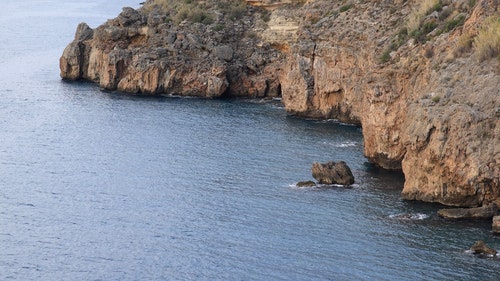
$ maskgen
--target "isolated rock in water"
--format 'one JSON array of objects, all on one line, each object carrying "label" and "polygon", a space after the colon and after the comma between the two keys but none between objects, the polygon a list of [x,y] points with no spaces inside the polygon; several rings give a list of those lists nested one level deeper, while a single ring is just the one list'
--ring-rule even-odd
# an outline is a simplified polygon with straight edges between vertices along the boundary
[{"label": "isolated rock in water", "polygon": [[438,216],[448,219],[487,219],[491,218],[496,215],[498,211],[498,206],[494,203],[488,204],[490,205],[474,208],[464,208],[446,209],[442,209],[438,210]]},{"label": "isolated rock in water", "polygon": [[296,184],[297,187],[311,187],[316,186],[316,183],[312,181],[301,181]]},{"label": "isolated rock in water", "polygon": [[315,162],[312,166],[312,175],[319,183],[324,184],[331,184],[350,185],[354,183],[354,177],[350,169],[344,161],[337,162],[331,161],[327,163],[321,163]]},{"label": "isolated rock in water", "polygon": [[478,241],[474,242],[476,243],[469,249],[475,254],[493,256],[495,256],[497,252],[497,251],[491,248],[487,245],[486,245],[484,241],[480,240]]},{"label": "isolated rock in water", "polygon": [[493,218],[492,229],[493,233],[498,234],[500,234],[500,216],[494,216]]}]

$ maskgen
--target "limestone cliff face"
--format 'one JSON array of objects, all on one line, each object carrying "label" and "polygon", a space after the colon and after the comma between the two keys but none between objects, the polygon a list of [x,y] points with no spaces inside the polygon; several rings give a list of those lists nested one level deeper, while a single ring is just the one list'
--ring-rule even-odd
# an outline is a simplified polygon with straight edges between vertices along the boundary
[{"label": "limestone cliff face", "polygon": [[280,52],[270,48],[269,44],[259,46],[248,32],[253,26],[252,11],[243,10],[238,21],[219,13],[210,14],[212,24],[184,20],[176,24],[169,18],[166,10],[150,1],[149,7],[138,10],[125,7],[120,15],[93,30],[83,23],[78,26],[74,41],[65,49],[60,60],[61,77],[69,80],[84,79],[96,82],[104,89],[121,91],[128,93],[149,95],[162,94],[190,96],[217,97],[230,93],[235,96],[261,97],[278,95],[279,82],[273,63],[280,58]]},{"label": "limestone cliff face", "polygon": [[[405,175],[405,185],[402,194],[405,199],[438,202],[449,205],[476,206],[495,200],[499,196],[500,160],[499,135],[500,99],[500,77],[499,60],[495,58],[480,63],[471,50],[461,53],[457,51],[467,32],[474,35],[487,17],[497,13],[499,4],[495,1],[478,1],[474,6],[466,7],[465,1],[451,1],[443,8],[460,13],[456,17],[463,16],[465,23],[450,30],[439,30],[440,11],[429,15],[422,20],[425,27],[427,20],[434,29],[427,30],[424,39],[403,34],[402,29],[419,1],[376,1],[361,1],[348,8],[334,7],[338,12],[324,15],[325,8],[332,6],[320,1],[312,1],[306,8],[310,17],[310,24],[302,24],[299,39],[292,43],[292,51],[285,63],[280,79],[284,104],[291,113],[302,116],[320,118],[335,118],[345,122],[358,123],[363,127],[365,157],[386,169],[401,169]],[[392,47],[391,52],[384,58],[384,51]]]},{"label": "limestone cliff face", "polygon": [[75,39],[65,50],[60,60],[61,76],[66,79],[87,79],[100,84],[102,88],[138,94],[167,94],[215,97],[226,95],[245,97],[281,96],[286,109],[291,114],[312,118],[331,118],[363,126],[365,156],[372,162],[386,169],[402,170],[406,179],[402,195],[404,199],[438,202],[449,205],[476,206],[497,200],[500,195],[500,62],[495,58],[478,61],[472,42],[490,16],[499,16],[498,1],[490,0],[467,1],[463,0],[441,0],[430,10],[421,15],[414,31],[409,27],[422,1],[352,1],[348,2],[320,0],[298,1],[248,1],[245,9],[239,7],[216,5],[217,1],[200,1],[211,17],[209,22],[194,23],[188,19],[175,22],[182,13],[158,8],[159,4],[168,0],[151,0],[138,11],[127,8],[116,18],[93,30],[84,24],[78,26]]}]

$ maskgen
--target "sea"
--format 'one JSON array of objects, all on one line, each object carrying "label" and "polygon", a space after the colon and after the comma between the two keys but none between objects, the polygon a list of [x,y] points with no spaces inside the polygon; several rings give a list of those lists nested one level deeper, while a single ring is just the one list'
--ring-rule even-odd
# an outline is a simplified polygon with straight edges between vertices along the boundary
[{"label": "sea", "polygon": [[[435,215],[441,205],[401,200],[400,194],[404,181],[403,174],[379,170],[364,158],[362,128],[329,120],[307,120],[288,115],[279,100],[211,99],[168,97],[147,98],[100,90],[98,86],[84,82],[65,82],[60,79],[58,61],[66,45],[72,41],[77,24],[86,21],[92,28],[119,14],[123,6],[140,7],[139,0],[27,0],[1,2],[0,16],[0,280],[500,280],[500,259],[476,257],[467,251],[476,240],[483,240],[493,248],[500,249],[500,239],[492,234],[490,221],[449,222]],[[297,187],[297,182],[311,179],[312,162],[345,161],[353,171],[356,183],[349,187],[333,186]]]}]

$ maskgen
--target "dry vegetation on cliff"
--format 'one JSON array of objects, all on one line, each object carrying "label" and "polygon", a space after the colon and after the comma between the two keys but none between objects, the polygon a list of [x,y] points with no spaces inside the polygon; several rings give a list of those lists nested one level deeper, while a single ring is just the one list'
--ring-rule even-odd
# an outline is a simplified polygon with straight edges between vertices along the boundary
[{"label": "dry vegetation on cliff", "polygon": [[473,45],[476,50],[477,57],[481,61],[497,57],[500,61],[500,13],[487,19],[478,34],[474,41]]},{"label": "dry vegetation on cliff", "polygon": [[151,0],[146,2],[143,8],[147,11],[150,11],[159,6],[167,16],[167,21],[172,21],[176,24],[179,24],[185,20],[195,23],[212,24],[217,15],[223,14],[226,18],[233,20],[241,19],[247,12],[246,2],[244,0],[222,1],[209,1],[187,0]]}]

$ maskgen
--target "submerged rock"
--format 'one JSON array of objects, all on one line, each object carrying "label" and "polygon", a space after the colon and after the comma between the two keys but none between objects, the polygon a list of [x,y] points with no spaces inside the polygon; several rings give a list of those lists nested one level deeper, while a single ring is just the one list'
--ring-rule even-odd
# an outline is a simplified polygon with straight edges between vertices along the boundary
[{"label": "submerged rock", "polygon": [[474,208],[462,208],[446,209],[442,209],[438,210],[438,215],[446,219],[488,219],[494,217],[498,212],[498,206],[494,203],[488,204],[490,205]]},{"label": "submerged rock", "polygon": [[497,251],[489,247],[484,241],[480,240],[478,241],[474,242],[476,243],[469,249],[471,250],[473,254],[480,255],[492,256],[493,258],[497,253]]},{"label": "submerged rock", "polygon": [[316,186],[316,183],[312,181],[301,181],[296,184],[297,187],[312,187]]},{"label": "submerged rock", "polygon": [[354,177],[350,169],[344,161],[337,162],[332,161],[325,163],[320,163],[316,162],[312,164],[312,175],[319,183],[324,184],[331,184],[350,185],[354,183]]}]

